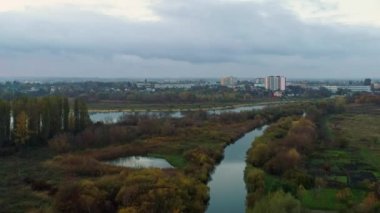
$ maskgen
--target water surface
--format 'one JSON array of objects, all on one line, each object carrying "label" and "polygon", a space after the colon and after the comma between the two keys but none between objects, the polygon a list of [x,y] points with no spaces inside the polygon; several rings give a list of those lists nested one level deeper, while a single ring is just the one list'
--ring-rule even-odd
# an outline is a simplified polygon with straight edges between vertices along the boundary
[{"label": "water surface", "polygon": [[136,156],[132,156],[130,157],[124,157],[109,161],[106,162],[106,163],[117,166],[133,168],[158,168],[162,169],[169,168],[175,168],[164,159],[149,157]]},{"label": "water surface", "polygon": [[[90,119],[94,122],[113,123],[117,123],[123,115],[150,115],[155,116],[162,117],[166,116],[174,118],[180,118],[184,116],[182,112],[183,111],[168,111],[162,110],[164,111],[160,111],[138,112],[94,112],[90,113]],[[247,106],[235,107],[224,109],[211,109],[206,111],[210,114],[219,114],[227,112],[240,112],[254,110],[258,110],[262,109],[266,107],[265,105],[258,105],[256,106]]]},{"label": "water surface", "polygon": [[254,130],[246,134],[234,143],[225,148],[224,158],[220,164],[216,168],[208,185],[210,189],[210,197],[209,206],[206,212],[211,213],[241,213],[245,212],[246,189],[244,179],[244,170],[246,166],[245,160],[246,158],[246,153],[251,146],[252,141],[257,137],[261,136],[266,127]]}]

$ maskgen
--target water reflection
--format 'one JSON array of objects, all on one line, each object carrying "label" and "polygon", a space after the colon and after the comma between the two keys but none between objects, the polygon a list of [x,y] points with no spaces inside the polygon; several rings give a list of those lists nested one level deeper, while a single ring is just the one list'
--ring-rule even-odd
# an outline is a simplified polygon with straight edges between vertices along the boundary
[{"label": "water reflection", "polygon": [[[90,113],[90,120],[91,118],[92,122],[115,123],[119,121],[123,116],[128,115],[145,115],[161,117],[165,117],[180,118],[184,116],[183,112],[181,111],[150,111],[148,112],[96,112]],[[265,105],[260,105],[256,106],[250,106],[236,107],[225,109],[214,109],[206,111],[210,114],[219,114],[227,112],[240,112],[254,110],[258,110],[262,109],[266,107]]]},{"label": "water reflection", "polygon": [[132,157],[125,157],[116,159],[111,161],[107,161],[106,163],[117,166],[133,168],[158,168],[162,169],[169,168],[174,168],[173,166],[169,164],[166,160],[158,158],[148,157],[134,156],[130,156]]},{"label": "water reflection", "polygon": [[225,149],[224,158],[222,162],[217,166],[211,180],[208,184],[210,191],[210,199],[209,206],[207,210],[208,213],[216,213],[245,212],[245,207],[246,191],[244,179],[244,170],[246,165],[245,161],[246,157],[246,153],[254,139],[262,135],[265,128],[257,129],[248,133],[233,144],[229,146]]}]

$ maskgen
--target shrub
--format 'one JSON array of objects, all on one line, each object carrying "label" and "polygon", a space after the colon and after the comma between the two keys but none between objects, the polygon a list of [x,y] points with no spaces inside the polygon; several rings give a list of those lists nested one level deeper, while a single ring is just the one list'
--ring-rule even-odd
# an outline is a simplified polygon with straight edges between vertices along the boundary
[{"label": "shrub", "polygon": [[265,186],[265,174],[262,170],[256,169],[254,169],[247,172],[246,179],[247,183],[248,191],[255,191],[259,189],[263,189]]},{"label": "shrub", "polygon": [[96,213],[99,212],[103,212],[105,205],[105,193],[97,188],[93,182],[87,180],[80,182],[72,182],[63,184],[59,189],[59,190],[55,197],[54,204],[54,209],[59,212],[68,212],[73,213],[88,212],[92,212]]},{"label": "shrub", "polygon": [[300,186],[302,185],[303,187],[310,188],[314,186],[314,178],[309,175],[305,172],[298,170],[287,170],[289,171],[285,172],[284,177],[290,182],[296,185],[296,186]]},{"label": "shrub", "polygon": [[249,150],[248,157],[248,162],[256,166],[262,166],[269,160],[270,156],[270,149],[268,144],[264,143],[258,143],[260,144],[256,144],[253,148]]},{"label": "shrub", "polygon": [[352,192],[350,188],[345,188],[341,190],[339,190],[336,194],[336,196],[337,200],[343,203],[347,204],[351,201],[353,197]]},{"label": "shrub", "polygon": [[49,147],[50,148],[54,151],[58,153],[64,153],[69,151],[71,147],[70,143],[73,139],[73,137],[71,134],[63,133],[65,134],[60,134],[51,139],[48,143]]}]

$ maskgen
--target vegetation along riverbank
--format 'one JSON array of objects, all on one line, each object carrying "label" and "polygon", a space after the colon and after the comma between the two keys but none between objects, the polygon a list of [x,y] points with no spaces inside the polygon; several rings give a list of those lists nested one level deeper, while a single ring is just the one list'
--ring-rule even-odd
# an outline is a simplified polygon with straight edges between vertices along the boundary
[{"label": "vegetation along riverbank", "polygon": [[378,164],[379,160],[380,104],[379,96],[364,95],[347,98],[341,98],[333,105],[318,104],[308,109],[306,117],[284,117],[269,127],[263,136],[254,141],[252,148],[248,152],[245,179],[248,192],[247,201],[247,212],[276,212],[286,208],[288,212],[298,212],[312,210],[318,210],[338,212],[378,212],[380,204],[379,186],[378,181],[380,169]]}]

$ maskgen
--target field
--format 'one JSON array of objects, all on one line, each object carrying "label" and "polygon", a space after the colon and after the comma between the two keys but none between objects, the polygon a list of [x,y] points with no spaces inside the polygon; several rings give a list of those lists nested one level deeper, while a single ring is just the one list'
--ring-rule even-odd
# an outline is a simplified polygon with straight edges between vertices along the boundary
[{"label": "field", "polygon": [[1,158],[0,169],[0,195],[0,205],[1,207],[0,212],[24,212],[33,209],[37,209],[44,208],[51,205],[51,200],[48,190],[40,188],[41,190],[36,188],[32,189],[34,187],[38,187],[37,184],[33,186],[27,182],[26,177],[38,180],[48,180],[46,184],[56,185],[61,181],[63,177],[61,172],[50,168],[43,165],[43,161],[50,158],[54,155],[47,147],[43,149],[35,149],[25,150],[24,153],[14,156],[5,157]]},{"label": "field", "polygon": [[380,112],[379,107],[368,105],[348,105],[346,113],[329,116],[324,122],[326,139],[322,142],[328,147],[313,154],[308,162],[308,168],[310,173],[317,177],[323,178],[325,182],[318,193],[311,191],[307,191],[304,195],[301,200],[304,206],[313,209],[336,210],[341,210],[347,207],[338,202],[335,197],[338,190],[347,187],[352,188],[352,203],[359,203],[366,195],[372,182],[376,182],[380,177]]}]

